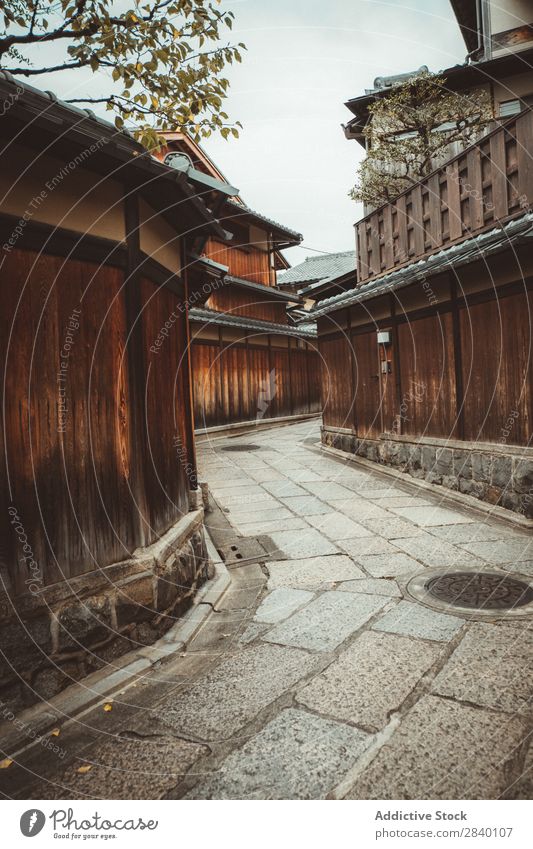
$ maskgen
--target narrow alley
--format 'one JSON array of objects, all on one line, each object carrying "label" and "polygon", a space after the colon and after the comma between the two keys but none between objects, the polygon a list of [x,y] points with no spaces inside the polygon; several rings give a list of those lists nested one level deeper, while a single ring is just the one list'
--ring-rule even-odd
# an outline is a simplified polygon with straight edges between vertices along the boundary
[{"label": "narrow alley", "polygon": [[412,577],[434,568],[470,570],[491,567],[506,573],[533,574],[533,544],[528,535],[483,513],[447,504],[412,484],[361,464],[347,463],[318,449],[318,424],[314,421],[205,441],[199,446],[202,477],[208,481],[214,502],[208,525],[219,549],[226,553],[232,584],[186,650],[140,677],[135,684],[82,715],[66,721],[58,740],[66,753],[60,758],[37,744],[4,775],[4,792],[17,798],[171,798],[262,799],[369,798],[411,799],[528,798],[532,791],[531,756],[526,750],[532,726],[530,693],[532,642],[529,619],[513,618],[518,610],[488,620],[444,613],[413,600],[406,587]]}]

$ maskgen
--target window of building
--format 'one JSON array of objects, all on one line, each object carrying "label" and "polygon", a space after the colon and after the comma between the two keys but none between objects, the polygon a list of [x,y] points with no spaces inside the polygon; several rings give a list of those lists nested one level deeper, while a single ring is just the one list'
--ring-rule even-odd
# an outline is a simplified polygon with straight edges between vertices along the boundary
[{"label": "window of building", "polygon": [[500,117],[509,117],[518,113],[521,111],[522,107],[521,101],[517,99],[510,100],[504,101],[500,103]]}]

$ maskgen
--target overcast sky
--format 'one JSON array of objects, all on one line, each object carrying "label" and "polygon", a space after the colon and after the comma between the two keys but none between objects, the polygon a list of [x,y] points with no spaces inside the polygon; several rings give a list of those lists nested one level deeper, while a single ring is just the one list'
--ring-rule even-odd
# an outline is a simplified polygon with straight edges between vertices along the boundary
[{"label": "overcast sky", "polygon": [[[426,64],[435,71],[464,61],[466,50],[448,0],[247,0],[227,0],[236,15],[235,36],[249,47],[243,64],[231,74],[232,87],[226,112],[242,121],[244,128],[238,141],[209,140],[205,147],[251,207],[304,233],[304,246],[328,252],[351,249],[354,244],[353,224],[362,209],[346,196],[354,180],[355,167],[363,152],[357,141],[345,139],[341,125],[351,117],[343,102],[371,87],[376,76],[405,72]],[[310,251],[295,247],[285,253],[292,265],[301,261]]]},{"label": "overcast sky", "polygon": [[[448,0],[269,0],[223,0],[223,7],[235,11],[236,21],[231,40],[245,42],[248,48],[242,65],[229,70],[231,89],[225,110],[245,126],[238,140],[208,139],[204,147],[251,207],[303,233],[305,248],[293,248],[286,253],[292,265],[302,261],[313,249],[328,252],[352,249],[354,243],[353,224],[361,214],[361,208],[347,197],[362,150],[355,140],[346,140],[340,125],[351,117],[343,101],[365,92],[376,76],[413,70],[426,63],[434,72],[464,61],[466,50]],[[53,89],[59,97],[78,96],[74,91],[102,91],[102,81],[72,72],[65,75],[48,75],[35,82],[39,87]]]}]

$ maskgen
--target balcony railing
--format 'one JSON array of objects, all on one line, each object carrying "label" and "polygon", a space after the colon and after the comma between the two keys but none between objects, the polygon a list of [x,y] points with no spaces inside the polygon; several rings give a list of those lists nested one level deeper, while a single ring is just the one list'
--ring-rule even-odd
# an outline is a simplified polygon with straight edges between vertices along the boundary
[{"label": "balcony railing", "polygon": [[519,214],[533,202],[533,111],[526,110],[488,134],[420,182],[397,197],[394,201],[379,208],[356,224],[358,263],[358,283],[363,282],[433,253],[440,249],[498,224],[502,221]]}]

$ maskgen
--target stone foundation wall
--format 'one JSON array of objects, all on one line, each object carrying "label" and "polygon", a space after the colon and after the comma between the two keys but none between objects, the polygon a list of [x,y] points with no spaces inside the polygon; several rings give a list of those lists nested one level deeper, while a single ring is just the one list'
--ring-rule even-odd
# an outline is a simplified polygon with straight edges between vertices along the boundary
[{"label": "stone foundation wall", "polygon": [[203,526],[203,510],[198,509],[184,517],[154,545],[136,552],[133,558],[43,589],[41,593],[11,599],[3,592],[0,604],[0,708],[17,710],[53,696],[75,681],[115,660],[130,650],[151,644],[173,626],[191,604],[196,591],[210,575]]},{"label": "stone foundation wall", "polygon": [[531,449],[507,448],[498,444],[457,442],[447,443],[426,439],[411,442],[384,434],[378,440],[360,439],[355,434],[322,427],[322,440],[324,444],[378,463],[392,467],[413,477],[460,492],[519,513],[533,519],[533,453]]}]

